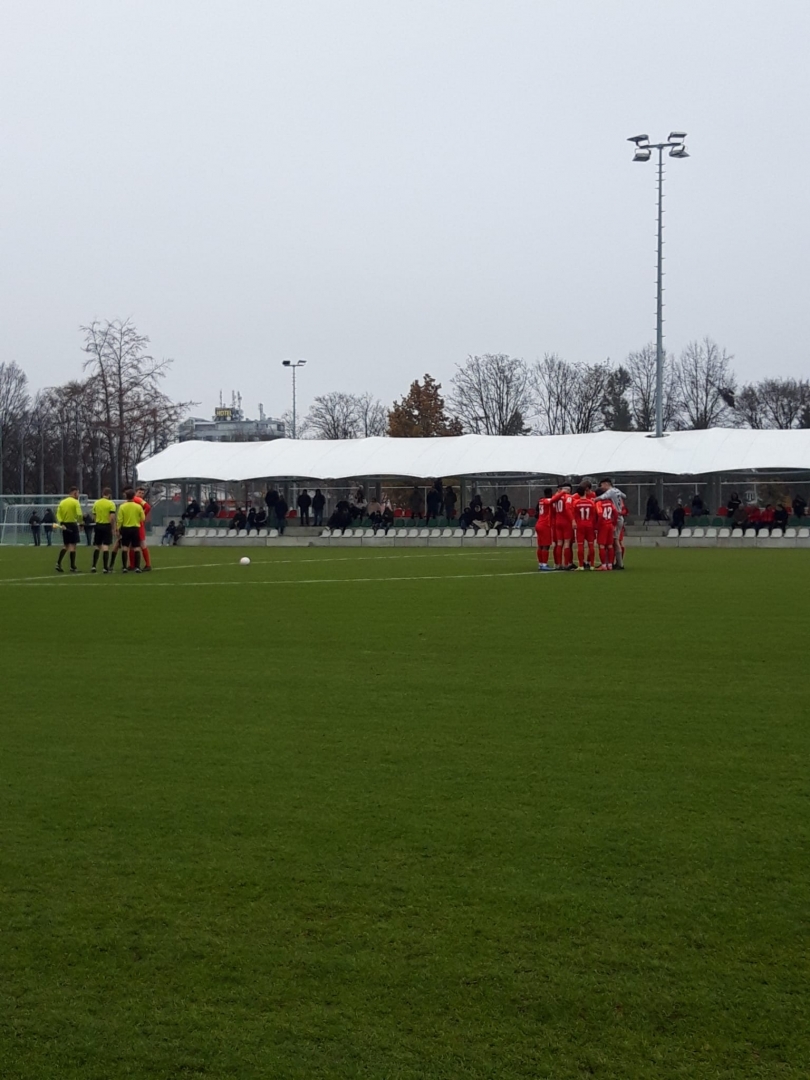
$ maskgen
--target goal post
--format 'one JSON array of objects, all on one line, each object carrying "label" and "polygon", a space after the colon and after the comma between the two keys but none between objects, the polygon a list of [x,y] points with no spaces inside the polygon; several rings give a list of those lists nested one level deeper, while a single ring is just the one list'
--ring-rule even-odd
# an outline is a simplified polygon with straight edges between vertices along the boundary
[{"label": "goal post", "polygon": [[[0,495],[0,545],[9,546],[29,546],[35,543],[30,521],[35,511],[41,521],[47,510],[51,510],[55,520],[58,504],[66,496],[57,494],[41,495],[28,495],[23,496],[11,495]],[[60,530],[43,524],[40,528],[40,542],[44,545],[48,543],[48,538],[53,543],[59,542]],[[80,501],[84,510],[88,513],[92,504],[87,495],[80,495]]]}]

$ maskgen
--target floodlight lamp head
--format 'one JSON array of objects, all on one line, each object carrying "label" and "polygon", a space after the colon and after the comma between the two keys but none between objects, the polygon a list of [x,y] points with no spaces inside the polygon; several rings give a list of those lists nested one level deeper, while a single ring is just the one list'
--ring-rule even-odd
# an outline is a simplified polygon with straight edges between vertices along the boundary
[{"label": "floodlight lamp head", "polygon": [[290,367],[292,364],[291,360],[287,359],[282,361],[282,365],[288,367]]},{"label": "floodlight lamp head", "polygon": [[633,159],[634,162],[645,162],[651,159],[651,151],[649,148],[637,147]]},{"label": "floodlight lamp head", "polygon": [[302,359],[298,361],[299,366],[304,366],[307,362],[307,360],[306,359]]},{"label": "floodlight lamp head", "polygon": [[649,137],[647,134],[644,134],[631,137],[626,141],[634,142],[638,145],[642,143],[649,143]]},{"label": "floodlight lamp head", "polygon": [[680,142],[684,142],[687,133],[679,131],[674,131],[669,134],[668,141],[673,142],[671,141]]},{"label": "floodlight lamp head", "polygon": [[687,151],[685,145],[682,144],[676,147],[675,147],[670,150],[669,156],[675,158],[687,158],[690,156]]}]

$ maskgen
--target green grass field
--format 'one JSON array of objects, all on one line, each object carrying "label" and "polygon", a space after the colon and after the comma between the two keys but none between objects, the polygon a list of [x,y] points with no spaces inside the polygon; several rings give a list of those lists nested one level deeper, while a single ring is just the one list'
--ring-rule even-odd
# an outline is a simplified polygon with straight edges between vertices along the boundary
[{"label": "green grass field", "polygon": [[806,1077],[810,1072],[808,916],[810,912],[808,658],[808,551],[631,550],[626,574],[537,574],[527,551],[255,549],[247,569],[236,564],[242,550],[153,549],[157,571],[141,578],[53,575],[54,549],[0,549],[0,1075],[6,1080],[109,1080],[117,1078],[456,1080]]}]

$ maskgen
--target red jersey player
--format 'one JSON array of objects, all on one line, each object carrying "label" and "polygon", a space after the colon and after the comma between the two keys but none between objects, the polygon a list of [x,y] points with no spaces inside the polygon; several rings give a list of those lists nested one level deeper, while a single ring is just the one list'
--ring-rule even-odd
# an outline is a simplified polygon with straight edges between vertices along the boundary
[{"label": "red jersey player", "polygon": [[600,557],[600,570],[612,570],[614,558],[615,528],[618,516],[615,505],[608,499],[597,501],[597,541]]},{"label": "red jersey player", "polygon": [[570,550],[570,545],[573,538],[573,523],[566,520],[566,495],[570,493],[570,486],[560,485],[552,498],[552,516],[555,569],[564,569],[565,551],[566,545]]},{"label": "red jersey player", "polygon": [[[146,490],[144,486],[140,486],[136,489],[136,493],[133,501],[140,504],[143,508],[145,517],[140,526],[140,537],[141,543],[140,550],[143,556],[144,562],[144,571],[151,571],[151,561],[148,549],[146,545],[146,521],[151,510],[151,505],[145,501]],[[135,549],[130,549],[130,568],[134,568]]]},{"label": "red jersey player", "polygon": [[543,572],[551,569],[548,564],[549,551],[553,543],[553,521],[552,498],[553,492],[551,488],[545,488],[543,497],[538,501],[536,526],[538,569]]},{"label": "red jersey player", "polygon": [[[578,498],[574,506],[574,519],[576,531],[578,566],[580,570],[591,569],[595,562],[595,543],[597,512],[597,504],[592,495],[585,487],[581,486],[577,490]],[[587,560],[585,550],[587,543]]]}]

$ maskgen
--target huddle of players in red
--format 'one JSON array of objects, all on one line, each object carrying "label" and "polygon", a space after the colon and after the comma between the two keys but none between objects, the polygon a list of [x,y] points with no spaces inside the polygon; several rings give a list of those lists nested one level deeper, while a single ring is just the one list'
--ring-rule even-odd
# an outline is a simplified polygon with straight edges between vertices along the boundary
[{"label": "huddle of players in red", "polygon": [[[562,483],[556,492],[547,487],[538,503],[536,523],[538,570],[578,570],[596,569],[605,571],[613,569],[617,546],[624,553],[624,519],[628,510],[622,501],[619,506],[607,493],[615,491],[609,481],[601,481],[601,491],[598,495],[587,480],[573,491],[571,483]],[[578,566],[574,565],[573,543],[576,542]],[[549,553],[553,548],[554,566],[549,566]],[[598,547],[600,565],[596,567],[595,556]]]}]

